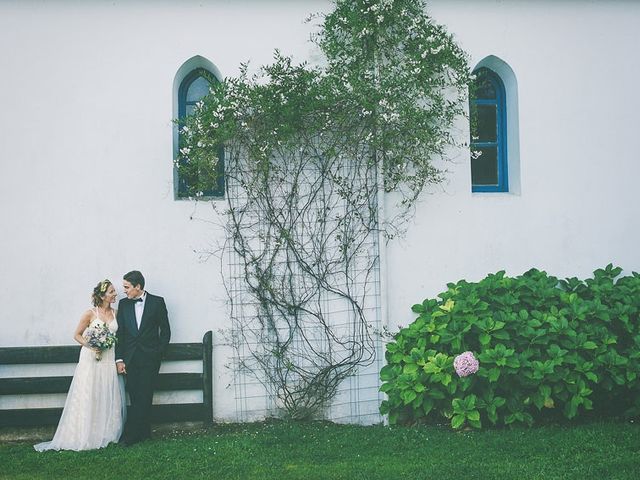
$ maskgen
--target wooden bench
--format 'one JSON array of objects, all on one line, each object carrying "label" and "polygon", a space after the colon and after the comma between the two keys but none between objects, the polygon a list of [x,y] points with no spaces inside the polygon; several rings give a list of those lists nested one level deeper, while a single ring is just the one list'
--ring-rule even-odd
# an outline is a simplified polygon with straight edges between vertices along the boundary
[{"label": "wooden bench", "polygon": [[[197,390],[202,391],[204,401],[197,403],[155,404],[152,408],[152,422],[157,423],[189,421],[202,421],[207,424],[212,423],[212,407],[213,403],[212,386],[212,331],[207,331],[204,336],[202,343],[179,343],[169,344],[163,363],[188,360],[202,360],[202,373],[159,373],[156,391],[174,391]],[[38,346],[36,347],[0,347],[0,365],[9,365],[77,363],[80,351],[80,346]],[[49,376],[38,377],[0,378],[0,395],[33,395],[57,393],[67,393],[73,376]],[[63,408],[26,408],[0,410],[0,427],[57,425]]]}]

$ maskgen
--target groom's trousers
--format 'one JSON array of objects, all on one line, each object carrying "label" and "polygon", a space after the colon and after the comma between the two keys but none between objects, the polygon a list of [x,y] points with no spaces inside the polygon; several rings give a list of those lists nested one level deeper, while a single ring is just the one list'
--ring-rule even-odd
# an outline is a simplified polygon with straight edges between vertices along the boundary
[{"label": "groom's trousers", "polygon": [[143,356],[138,359],[135,355],[130,364],[126,365],[127,372],[126,383],[126,387],[131,403],[127,412],[127,419],[123,436],[127,442],[132,443],[146,439],[150,437],[151,410],[153,395],[160,364],[158,361],[147,361]]}]

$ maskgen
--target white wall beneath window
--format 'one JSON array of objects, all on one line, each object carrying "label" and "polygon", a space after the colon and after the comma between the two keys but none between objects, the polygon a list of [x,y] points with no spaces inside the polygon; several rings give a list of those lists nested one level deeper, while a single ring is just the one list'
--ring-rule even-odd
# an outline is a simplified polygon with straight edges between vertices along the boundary
[{"label": "white wall beneath window", "polygon": [[[89,2],[61,1],[9,1],[0,3],[0,225],[0,346],[69,344],[79,315],[88,307],[91,288],[105,276],[117,282],[129,269],[140,269],[147,277],[149,291],[166,297],[175,342],[199,341],[206,330],[214,330],[214,402],[216,419],[235,419],[235,401],[228,364],[232,355],[216,331],[230,327],[221,274],[227,262],[214,255],[222,239],[221,217],[207,204],[173,200],[172,140],[173,82],[180,65],[196,54],[210,60],[225,77],[237,74],[240,62],[249,60],[254,67],[269,62],[275,48],[300,60],[319,61],[318,52],[307,41],[314,27],[302,21],[309,13],[331,9],[330,1],[261,0]],[[515,276],[534,266],[559,276],[583,276],[612,261],[629,271],[640,269],[636,182],[640,175],[640,164],[636,150],[638,100],[640,2],[624,2],[431,0],[431,16],[448,27],[475,64],[492,54],[510,65],[518,81],[520,161],[520,194],[471,194],[468,151],[452,153],[447,183],[424,194],[405,238],[394,241],[386,249],[388,323],[391,328],[413,321],[409,306],[444,290],[446,282],[462,279],[477,280],[501,268]],[[461,122],[461,135],[466,138],[466,124]]]}]

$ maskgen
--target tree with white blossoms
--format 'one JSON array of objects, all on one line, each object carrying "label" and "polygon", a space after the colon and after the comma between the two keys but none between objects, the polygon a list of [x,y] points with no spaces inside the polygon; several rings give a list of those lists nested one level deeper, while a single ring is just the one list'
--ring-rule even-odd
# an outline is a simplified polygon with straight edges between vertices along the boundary
[{"label": "tree with white blossoms", "polygon": [[[470,78],[466,56],[445,29],[427,16],[423,0],[336,0],[333,12],[312,18],[322,23],[314,40],[327,60],[321,67],[294,63],[291,58],[276,52],[274,62],[250,77],[244,64],[238,77],[212,84],[211,92],[181,124],[183,143],[175,166],[195,197],[215,185],[220,148],[224,148],[228,243],[238,261],[244,295],[232,294],[234,343],[243,353],[239,363],[264,383],[287,415],[297,419],[320,415],[334,396],[341,381],[372,362],[375,354],[373,334],[366,312],[379,261],[373,238],[383,232],[388,239],[401,230],[424,187],[443,181],[443,172],[435,165],[457,141],[451,127],[464,112]],[[394,192],[394,212],[381,219],[379,207],[384,192]],[[326,307],[334,300],[345,306],[339,319]]]}]

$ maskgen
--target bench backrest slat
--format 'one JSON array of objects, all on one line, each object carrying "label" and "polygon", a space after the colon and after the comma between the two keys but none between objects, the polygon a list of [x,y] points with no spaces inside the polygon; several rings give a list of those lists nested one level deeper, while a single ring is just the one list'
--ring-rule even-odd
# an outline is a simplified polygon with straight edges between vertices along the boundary
[{"label": "bench backrest slat", "polygon": [[[25,364],[45,364],[68,363],[77,363],[81,346],[37,346],[35,347],[0,347],[0,364],[10,365]],[[193,360],[202,361],[203,343],[178,343],[169,345],[163,360],[168,361]]]},{"label": "bench backrest slat", "polygon": [[[0,395],[44,394],[57,393],[68,393],[73,376],[56,376],[54,377],[32,377],[10,378],[0,378]],[[158,377],[155,391],[162,391],[203,390],[203,377],[201,373],[161,373]]]}]

